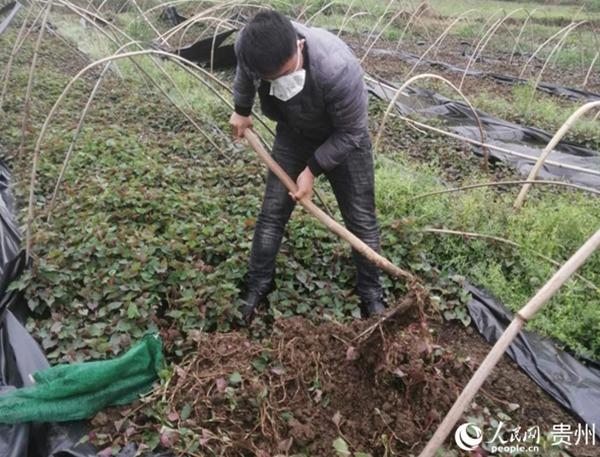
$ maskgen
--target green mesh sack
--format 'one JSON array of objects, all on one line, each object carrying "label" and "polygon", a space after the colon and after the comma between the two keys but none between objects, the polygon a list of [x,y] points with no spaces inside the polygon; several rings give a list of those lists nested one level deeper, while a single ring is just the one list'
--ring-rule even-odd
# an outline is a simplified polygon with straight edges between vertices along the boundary
[{"label": "green mesh sack", "polygon": [[77,420],[89,418],[106,406],[127,404],[151,390],[153,384],[163,366],[162,343],[158,335],[147,334],[138,344],[122,355],[112,360],[88,362],[69,365],[58,365],[33,374],[36,385],[11,391],[0,396],[0,423],[12,424],[26,422],[55,422]]}]

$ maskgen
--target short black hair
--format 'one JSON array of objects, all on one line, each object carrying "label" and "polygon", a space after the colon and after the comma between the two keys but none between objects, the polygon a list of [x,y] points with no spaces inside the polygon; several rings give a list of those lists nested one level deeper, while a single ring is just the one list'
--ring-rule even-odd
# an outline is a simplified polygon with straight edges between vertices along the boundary
[{"label": "short black hair", "polygon": [[293,56],[297,49],[297,34],[290,20],[281,14],[273,10],[266,10],[257,13],[245,27],[242,32],[240,51],[246,65],[261,75],[269,75],[277,72],[289,58]]}]

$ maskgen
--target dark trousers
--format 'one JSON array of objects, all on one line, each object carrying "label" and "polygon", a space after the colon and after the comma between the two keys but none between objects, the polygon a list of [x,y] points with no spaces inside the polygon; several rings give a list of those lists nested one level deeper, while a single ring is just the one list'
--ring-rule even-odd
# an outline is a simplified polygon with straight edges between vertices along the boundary
[{"label": "dark trousers", "polygon": [[[331,185],[347,229],[376,251],[380,251],[379,229],[375,213],[373,156],[369,137],[366,133],[361,148],[351,152],[344,162],[325,174]],[[281,243],[285,227],[296,204],[285,187],[273,173],[269,171],[263,203],[256,225],[253,240],[246,287],[265,294],[270,290],[275,272],[275,259]],[[318,146],[303,138],[284,124],[279,122],[272,152],[273,157],[294,181],[307,165],[308,160]],[[357,271],[357,279],[356,290],[362,301],[381,298],[382,294],[378,268],[353,249],[353,258]]]}]

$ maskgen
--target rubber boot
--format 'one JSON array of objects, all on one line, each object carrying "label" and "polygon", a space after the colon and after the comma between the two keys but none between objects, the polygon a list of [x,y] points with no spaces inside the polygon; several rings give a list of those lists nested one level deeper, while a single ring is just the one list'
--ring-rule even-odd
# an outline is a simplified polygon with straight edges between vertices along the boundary
[{"label": "rubber boot", "polygon": [[387,305],[383,299],[379,297],[379,298],[362,299],[360,307],[361,311],[361,316],[364,318],[368,318],[377,315],[382,314],[387,309]]},{"label": "rubber boot", "polygon": [[247,325],[250,324],[255,314],[257,307],[266,300],[267,296],[275,287],[275,283],[273,279],[269,284],[266,290],[262,292],[254,288],[249,288],[244,294],[241,299],[242,304],[241,311],[243,320]]}]

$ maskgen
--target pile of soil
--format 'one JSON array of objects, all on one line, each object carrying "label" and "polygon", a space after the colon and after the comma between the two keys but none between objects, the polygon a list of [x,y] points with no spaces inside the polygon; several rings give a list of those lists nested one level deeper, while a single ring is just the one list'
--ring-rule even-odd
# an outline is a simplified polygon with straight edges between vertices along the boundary
[{"label": "pile of soil", "polygon": [[[246,330],[211,334],[198,331],[193,337],[195,347],[186,361],[178,366],[167,386],[155,393],[155,400],[162,398],[168,408],[164,414],[171,426],[166,428],[144,413],[143,405],[103,413],[95,432],[114,436],[119,444],[144,442],[143,432],[152,429],[161,433],[161,447],[173,450],[179,455],[269,456],[298,454],[319,456],[338,455],[331,444],[341,437],[352,452],[367,452],[374,456],[394,455],[409,456],[418,454],[490,348],[476,333],[432,316],[427,319],[413,307],[406,312],[398,312],[385,321],[375,320],[357,321],[347,326],[335,322],[313,323],[301,317],[275,320],[271,336],[261,341],[250,338]],[[468,415],[511,408],[511,417],[518,425],[537,425],[546,433],[557,423],[570,423],[575,430],[577,421],[563,411],[506,357],[485,384]],[[192,452],[188,450],[191,441],[174,430],[191,430],[200,446]],[[595,451],[579,446],[576,455],[591,456]],[[122,428],[125,420],[127,432],[115,430],[115,426]],[[447,448],[457,449],[450,440]]]}]

